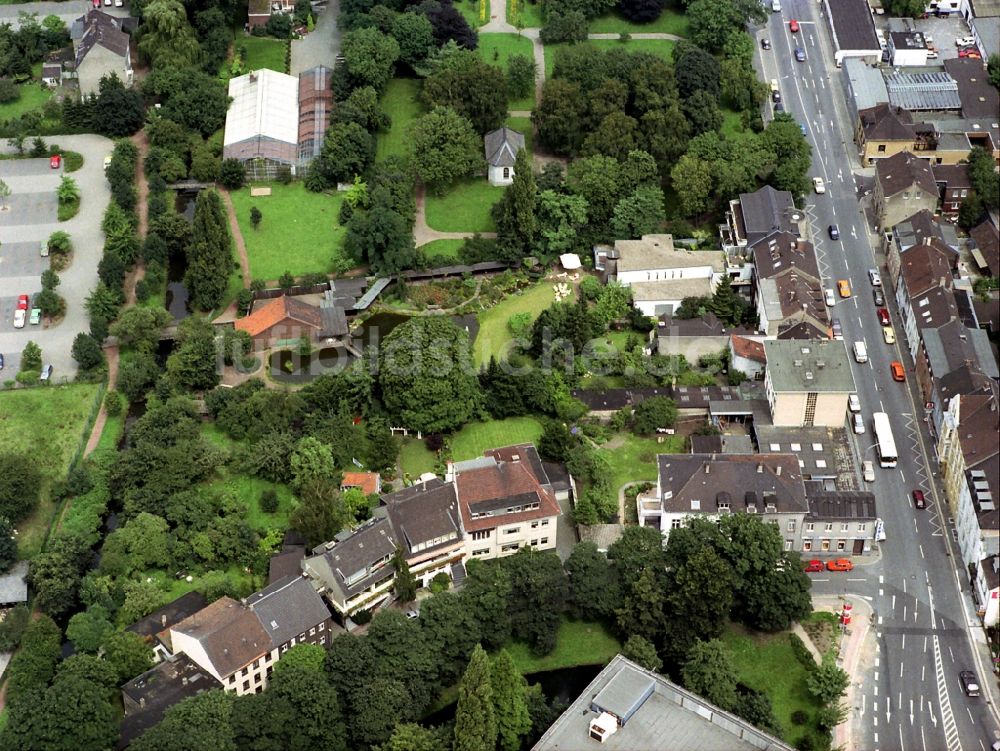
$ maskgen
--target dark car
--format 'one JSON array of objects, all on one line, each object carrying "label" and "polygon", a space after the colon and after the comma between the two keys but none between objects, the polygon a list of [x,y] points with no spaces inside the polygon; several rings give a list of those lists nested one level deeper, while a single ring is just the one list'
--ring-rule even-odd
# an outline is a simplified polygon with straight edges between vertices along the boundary
[{"label": "dark car", "polygon": [[781,102],[777,101],[774,105],[774,111],[777,112],[783,112],[784,108]]},{"label": "dark car", "polygon": [[762,49],[766,50],[770,50],[771,48],[771,44],[769,40],[770,39],[764,38],[762,39],[761,40],[761,45]]},{"label": "dark car", "polygon": [[873,288],[873,299],[876,306],[883,306],[885,303],[884,296],[881,288]]},{"label": "dark car", "polygon": [[881,325],[883,326],[887,326],[891,325],[891,320],[890,315],[887,309],[883,307],[877,308],[877,316]]},{"label": "dark car", "polygon": [[835,224],[831,224],[828,229],[829,235],[832,240],[840,240],[840,234],[838,226]]},{"label": "dark car", "polygon": [[806,58],[805,51],[801,47],[796,47],[794,52],[795,58],[798,62],[804,62]]},{"label": "dark car", "polygon": [[780,91],[775,90],[773,91],[772,92],[772,101],[776,103],[781,101],[781,96]]},{"label": "dark car", "polygon": [[0,354],[0,370],[2,370],[4,366],[4,358],[2,354]]},{"label": "dark car", "polygon": [[914,502],[916,508],[921,509],[926,509],[926,500],[923,491],[918,489],[913,491],[912,495]]},{"label": "dark car", "polygon": [[971,671],[960,671],[959,676],[963,689],[967,696],[972,697],[976,697],[980,696],[980,689],[976,675]]}]

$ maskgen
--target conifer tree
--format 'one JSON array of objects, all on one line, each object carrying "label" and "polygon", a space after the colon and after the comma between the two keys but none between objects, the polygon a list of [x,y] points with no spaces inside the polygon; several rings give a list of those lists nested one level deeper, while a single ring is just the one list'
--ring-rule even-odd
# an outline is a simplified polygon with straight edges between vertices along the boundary
[{"label": "conifer tree", "polygon": [[455,719],[455,751],[495,751],[498,735],[498,730],[493,700],[493,693],[489,658],[481,645],[476,645],[470,659],[469,664],[460,684]]},{"label": "conifer tree", "polygon": [[521,746],[521,738],[531,730],[532,722],[527,703],[527,683],[515,665],[509,653],[503,648],[493,662],[491,678],[493,693],[493,703],[497,720],[498,734],[498,748],[502,751],[518,751]]},{"label": "conifer tree", "polygon": [[416,579],[410,570],[404,554],[401,547],[396,549],[393,559],[393,563],[396,573],[394,584],[394,589],[398,600],[403,603],[407,603],[411,602],[415,599],[417,586]]},{"label": "conifer tree", "polygon": [[192,240],[187,249],[187,260],[188,266],[184,281],[194,307],[201,310],[210,310],[220,303],[225,292],[233,262],[228,224],[224,213],[219,195],[215,190],[203,190],[198,194],[192,229]]},{"label": "conifer tree", "polygon": [[534,251],[538,227],[535,215],[537,188],[529,157],[524,149],[517,153],[515,160],[513,181],[492,210],[497,228],[498,244],[502,258],[507,261],[518,261]]}]

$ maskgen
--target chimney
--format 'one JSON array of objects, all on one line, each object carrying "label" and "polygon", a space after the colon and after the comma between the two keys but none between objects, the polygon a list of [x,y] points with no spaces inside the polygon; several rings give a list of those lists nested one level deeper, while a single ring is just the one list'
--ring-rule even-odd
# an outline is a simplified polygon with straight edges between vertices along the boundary
[{"label": "chimney", "polygon": [[776,474],[777,476],[781,476],[782,472],[782,466],[779,464],[776,468]]},{"label": "chimney", "polygon": [[757,468],[757,473],[762,475],[763,471],[763,465],[762,463],[758,463]]},{"label": "chimney", "polygon": [[710,465],[707,461],[704,466],[704,472],[706,475],[710,474]]},{"label": "chimney", "polygon": [[146,708],[145,707],[145,697],[140,697],[139,701],[139,705],[140,709]]},{"label": "chimney", "polygon": [[166,627],[167,623],[167,618],[166,614],[161,614],[161,625],[162,627]]}]

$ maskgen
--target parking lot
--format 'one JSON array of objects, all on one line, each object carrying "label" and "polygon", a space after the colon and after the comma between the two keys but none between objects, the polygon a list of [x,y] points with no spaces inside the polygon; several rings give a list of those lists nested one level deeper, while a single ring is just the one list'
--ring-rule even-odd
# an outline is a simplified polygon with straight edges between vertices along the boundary
[{"label": "parking lot", "polygon": [[[925,19],[912,19],[915,30],[921,32],[926,38],[930,35],[934,47],[938,49],[938,59],[928,59],[928,65],[941,64],[944,60],[958,57],[958,50],[954,40],[971,35],[969,27],[960,14],[952,14],[946,17],[939,17],[931,16]],[[881,31],[885,31],[888,26],[888,19],[887,15],[875,16],[876,27]]]},{"label": "parking lot", "polygon": [[[43,362],[54,365],[53,381],[71,380],[76,374],[76,365],[71,356],[72,341],[78,333],[89,329],[89,321],[83,304],[97,282],[97,267],[103,248],[103,236],[100,226],[104,210],[110,198],[109,187],[103,173],[103,159],[111,153],[113,142],[98,135],[49,137],[45,140],[84,155],[84,167],[72,174],[80,190],[81,206],[78,215],[66,222],[58,222],[56,193],[63,171],[50,169],[49,159],[0,159],[0,177],[12,190],[6,202],[7,209],[0,212],[0,350],[4,357],[4,371],[0,376],[2,380],[13,379],[19,367],[21,352],[29,340],[41,346]],[[59,273],[61,282],[57,290],[66,302],[66,316],[55,325],[26,323],[23,329],[14,328],[14,313],[19,295],[26,294],[32,299],[41,290],[40,275],[49,265],[49,258],[41,257],[40,246],[58,229],[70,234],[74,249],[71,265]],[[10,153],[10,146],[0,147]]]}]

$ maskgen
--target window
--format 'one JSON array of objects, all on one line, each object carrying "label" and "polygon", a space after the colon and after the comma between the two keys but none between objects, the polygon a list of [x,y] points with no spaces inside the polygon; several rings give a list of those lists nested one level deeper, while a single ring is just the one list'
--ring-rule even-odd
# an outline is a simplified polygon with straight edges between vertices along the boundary
[{"label": "window", "polygon": [[541,544],[544,545],[548,543],[548,539],[547,537],[543,537],[540,541]]},{"label": "window", "polygon": [[536,529],[539,525],[538,521],[535,521],[531,522],[531,529]]},{"label": "window", "polygon": [[841,526],[841,531],[843,532],[847,532],[849,528],[849,523],[842,523]]},{"label": "window", "polygon": [[719,513],[725,514],[730,512],[730,503],[718,503],[718,509]]},{"label": "window", "polygon": [[485,555],[489,553],[489,549],[485,549],[478,549],[473,551],[473,556],[478,556]]},{"label": "window", "polygon": [[962,189],[960,193],[960,197],[962,198],[966,198],[968,193],[967,189]]},{"label": "window", "polygon": [[784,546],[785,551],[791,551],[792,549],[793,544],[793,540],[789,539],[786,539],[785,542],[785,548]]},{"label": "window", "polygon": [[675,518],[671,520],[671,529],[678,529],[682,528],[682,519]]},{"label": "window", "polygon": [[321,622],[318,627],[318,630],[322,632],[323,631],[325,631],[325,622]]},{"label": "window", "polygon": [[846,548],[846,540],[840,538],[837,542],[837,550],[841,552],[845,550]]},{"label": "window", "polygon": [[867,524],[863,523],[859,523],[857,526],[857,531],[861,533],[865,533],[867,529]]},{"label": "window", "polygon": [[517,534],[519,531],[519,527],[511,527],[504,530],[504,534]]},{"label": "window", "polygon": [[806,531],[809,532],[813,532],[815,528],[815,524],[810,522],[806,524]]},{"label": "window", "polygon": [[541,522],[541,526],[548,526],[549,524],[549,519],[543,519]]},{"label": "window", "polygon": [[786,528],[788,532],[794,533],[796,530],[796,520],[789,520],[787,524]]},{"label": "window", "polygon": [[808,552],[812,550],[812,540],[804,540],[803,543],[803,551]]},{"label": "window", "polygon": [[319,644],[324,645],[326,642],[326,637],[325,635],[321,635],[319,640]]},{"label": "window", "polygon": [[266,671],[266,675],[269,679],[273,672],[273,666],[269,666]]},{"label": "window", "polygon": [[290,645],[286,643],[281,646],[281,650],[280,650],[282,654],[288,651]]},{"label": "window", "polygon": [[245,692],[250,690],[250,684],[249,680],[243,682],[242,689]]},{"label": "window", "polygon": [[254,682],[256,683],[260,683],[262,677],[260,673],[259,672],[254,674]]},{"label": "window", "polygon": [[241,675],[244,676],[244,677],[248,675],[248,667],[244,667],[241,672]]},{"label": "window", "polygon": [[877,147],[877,152],[880,153],[885,153],[886,151],[886,145],[884,144],[879,144]]},{"label": "window", "polygon": [[825,531],[830,532],[833,528],[833,524],[829,522],[825,524]]},{"label": "window", "polygon": [[506,179],[510,179],[510,168],[504,166],[503,171],[503,179],[508,180]]},{"label": "window", "polygon": [[305,638],[305,632],[299,634],[298,639],[300,642],[304,640]]},{"label": "window", "polygon": [[229,677],[229,684],[231,685],[235,684],[236,679],[236,675],[234,674]]},{"label": "window", "polygon": [[314,627],[309,629],[309,636],[314,636],[316,632],[316,628]]},{"label": "window", "polygon": [[529,542],[530,546],[535,547],[538,545],[538,540],[536,539],[534,539]]},{"label": "window", "polygon": [[908,191],[904,191],[903,194],[903,198],[904,200],[908,200],[910,197],[910,192]]},{"label": "window", "polygon": [[517,542],[512,544],[508,544],[501,547],[501,552],[510,552],[518,550],[520,546]]},{"label": "window", "polygon": [[472,540],[478,540],[487,539],[490,537],[492,530],[486,530],[482,531],[474,531],[472,534]]}]

